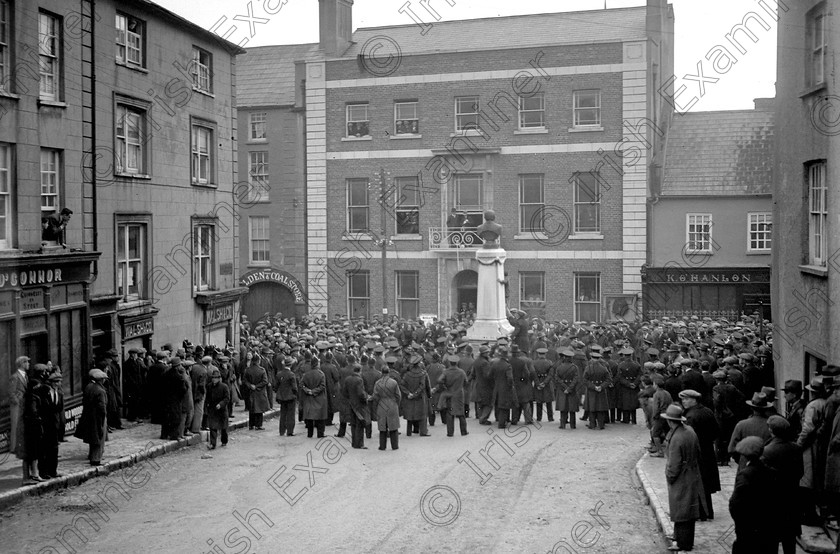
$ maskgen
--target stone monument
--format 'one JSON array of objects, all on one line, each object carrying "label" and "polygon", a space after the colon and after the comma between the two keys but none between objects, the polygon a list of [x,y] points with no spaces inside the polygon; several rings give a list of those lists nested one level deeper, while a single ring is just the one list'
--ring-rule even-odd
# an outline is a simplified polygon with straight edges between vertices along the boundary
[{"label": "stone monument", "polygon": [[503,227],[495,222],[495,213],[490,209],[484,212],[484,223],[478,227],[477,232],[484,242],[483,247],[476,252],[476,259],[479,264],[476,313],[473,325],[467,331],[466,338],[472,342],[493,341],[503,336],[507,337],[514,329],[507,320],[507,312],[505,298],[505,282],[504,263],[506,259],[506,251],[499,245]]}]

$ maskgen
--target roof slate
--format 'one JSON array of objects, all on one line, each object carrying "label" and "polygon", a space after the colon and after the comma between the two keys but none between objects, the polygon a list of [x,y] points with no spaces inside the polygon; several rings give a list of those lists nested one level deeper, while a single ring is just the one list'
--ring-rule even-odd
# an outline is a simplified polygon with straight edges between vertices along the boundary
[{"label": "roof slate", "polygon": [[273,105],[293,105],[295,100],[295,61],[317,58],[319,45],[315,44],[279,45],[248,48],[245,54],[237,56],[237,107]]},{"label": "roof slate", "polygon": [[646,6],[603,10],[596,10],[435,22],[427,34],[423,35],[419,26],[415,24],[357,29],[353,34],[354,44],[340,57],[354,57],[361,53],[367,41],[378,36],[385,36],[396,41],[403,55],[491,49],[518,48],[552,44],[594,43],[611,42],[645,38],[646,22]]},{"label": "roof slate", "polygon": [[661,196],[739,196],[771,193],[773,164],[774,113],[766,111],[745,110],[740,111],[700,112],[674,115],[667,142]]}]

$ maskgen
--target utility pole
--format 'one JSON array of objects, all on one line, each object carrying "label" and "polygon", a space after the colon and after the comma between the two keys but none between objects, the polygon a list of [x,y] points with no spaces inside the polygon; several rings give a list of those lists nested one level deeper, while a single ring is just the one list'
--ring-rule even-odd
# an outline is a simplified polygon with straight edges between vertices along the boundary
[{"label": "utility pole", "polygon": [[382,301],[382,310],[383,322],[388,314],[388,292],[386,270],[387,272],[387,248],[392,242],[387,235],[387,214],[386,205],[389,197],[387,179],[391,174],[382,167],[374,177],[379,181],[380,189],[379,203],[380,205],[380,237],[373,243],[381,248],[381,279]]}]

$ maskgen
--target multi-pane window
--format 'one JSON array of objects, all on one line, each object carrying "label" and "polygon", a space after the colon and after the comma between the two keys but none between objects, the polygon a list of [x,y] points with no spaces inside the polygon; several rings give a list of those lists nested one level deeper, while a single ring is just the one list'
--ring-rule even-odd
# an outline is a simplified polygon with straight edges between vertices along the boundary
[{"label": "multi-pane window", "polygon": [[192,162],[191,169],[192,170],[191,177],[192,183],[201,185],[212,184],[213,158],[214,149],[212,148],[213,142],[213,129],[202,125],[193,124],[191,135]]},{"label": "multi-pane window", "polygon": [[60,36],[61,24],[58,17],[43,12],[39,14],[39,62],[40,84],[40,98],[47,100],[59,100],[60,72],[60,61],[61,43]]},{"label": "multi-pane window", "polygon": [[600,285],[600,273],[594,273],[582,272],[574,274],[575,314],[575,321],[596,322],[600,321],[601,296]]},{"label": "multi-pane window", "polygon": [[826,165],[824,161],[811,164],[807,167],[808,185],[809,219],[809,265],[826,266],[827,242],[827,200]]},{"label": "multi-pane window", "polygon": [[687,214],[686,241],[686,253],[712,253],[712,214]]},{"label": "multi-pane window", "polygon": [[8,144],[0,144],[0,249],[6,249],[11,247],[12,239],[12,224],[13,220],[12,207],[12,195],[11,148]]},{"label": "multi-pane window", "polygon": [[768,251],[771,249],[772,235],[772,213],[748,213],[748,251]]},{"label": "multi-pane window", "polygon": [[146,274],[145,267],[146,228],[145,224],[130,223],[118,224],[117,251],[116,267],[117,271],[117,294],[121,295],[124,301],[145,298],[144,279]]},{"label": "multi-pane window", "polygon": [[809,41],[808,50],[810,59],[809,80],[809,85],[814,86],[819,85],[825,82],[825,71],[827,47],[826,24],[826,17],[823,9],[819,9],[808,16],[808,29]]},{"label": "multi-pane window", "polygon": [[267,114],[266,112],[253,112],[249,114],[250,122],[250,140],[263,140],[267,138],[266,130]]},{"label": "multi-pane window", "polygon": [[346,110],[347,137],[354,137],[358,138],[370,136],[368,103],[360,103],[358,104],[347,104]]},{"label": "multi-pane window", "polygon": [[369,231],[369,198],[368,200],[369,183],[367,179],[354,178],[347,180],[348,233],[361,233]]},{"label": "multi-pane window", "polygon": [[519,126],[521,129],[532,128],[545,128],[545,100],[544,93],[537,93],[529,97],[519,96]]},{"label": "multi-pane window", "polygon": [[145,128],[146,112],[127,105],[117,104],[116,123],[116,150],[115,168],[117,173],[128,174],[146,174],[145,151],[144,141],[146,137]]},{"label": "multi-pane window", "polygon": [[401,135],[406,134],[419,134],[418,102],[413,101],[409,102],[399,102],[395,103],[395,134]]},{"label": "multi-pane window", "polygon": [[145,62],[143,54],[144,42],[143,38],[144,32],[144,22],[132,16],[117,13],[115,25],[116,27],[116,60],[121,63],[139,67],[143,67]]},{"label": "multi-pane window", "polygon": [[477,130],[479,126],[479,96],[465,96],[463,97],[456,97],[455,101],[456,127],[456,131]]},{"label": "multi-pane window", "polygon": [[10,83],[12,78],[11,63],[11,58],[9,46],[11,20],[10,5],[7,0],[0,0],[0,91],[13,92]]},{"label": "multi-pane window", "polygon": [[479,174],[463,174],[455,176],[455,206],[458,211],[466,214],[466,221],[463,227],[474,228],[482,224],[483,220],[483,177]]},{"label": "multi-pane window", "polygon": [[418,184],[418,178],[416,177],[400,177],[396,178],[396,192],[397,196],[395,204],[396,226],[396,234],[410,234],[414,235],[419,234],[420,192]]},{"label": "multi-pane window", "polygon": [[577,173],[573,179],[574,225],[574,233],[600,233],[601,229],[600,222],[601,199],[599,177],[596,173]]},{"label": "multi-pane window", "polygon": [[545,212],[544,195],[544,176],[541,174],[529,174],[527,175],[520,175],[519,180],[520,220],[520,232],[529,232],[533,233],[544,232],[544,216]]},{"label": "multi-pane window", "polygon": [[41,210],[43,216],[51,215],[56,212],[59,204],[60,184],[60,151],[51,149],[41,149],[40,158],[41,172]]},{"label": "multi-pane window", "polygon": [[214,239],[215,229],[213,225],[203,224],[194,226],[194,238],[193,249],[194,265],[193,269],[194,285],[194,289],[198,291],[207,290],[213,288],[214,276]]},{"label": "multi-pane window", "polygon": [[600,90],[581,90],[573,92],[573,123],[574,127],[599,127],[601,124],[601,94]]},{"label": "multi-pane window", "polygon": [[193,46],[192,52],[191,73],[193,77],[193,88],[203,92],[212,93],[212,55],[208,52],[200,48]]},{"label": "multi-pane window", "polygon": [[249,153],[249,192],[248,199],[252,202],[265,202],[269,200],[270,183],[269,170],[269,151],[256,151]]},{"label": "multi-pane window", "polygon": [[270,233],[269,229],[270,219],[268,216],[249,217],[250,262],[251,265],[269,265],[270,261]]},{"label": "multi-pane window", "polygon": [[347,273],[348,287],[348,309],[349,317],[354,318],[363,318],[368,319],[370,316],[370,278],[368,270],[359,270]]},{"label": "multi-pane window", "polygon": [[546,304],[545,287],[545,274],[542,272],[520,272],[520,309],[527,312],[532,317],[544,317]]},{"label": "multi-pane window", "polygon": [[396,300],[397,316],[403,319],[417,319],[419,315],[419,271],[396,271]]}]

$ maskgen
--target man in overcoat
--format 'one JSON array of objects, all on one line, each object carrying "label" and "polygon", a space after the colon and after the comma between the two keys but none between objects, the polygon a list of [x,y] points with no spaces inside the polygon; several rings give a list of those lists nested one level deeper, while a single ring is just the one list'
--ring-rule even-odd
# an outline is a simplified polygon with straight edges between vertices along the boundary
[{"label": "man in overcoat", "polygon": [[745,463],[736,476],[735,484],[729,503],[729,510],[734,523],[736,537],[732,550],[732,554],[769,554],[778,552],[778,542],[775,542],[774,513],[777,498],[773,480],[770,471],[760,459],[763,452],[764,441],[756,436],[748,436],[738,443],[736,451]]},{"label": "man in overcoat", "polygon": [[800,518],[801,514],[798,487],[804,470],[801,452],[791,439],[795,439],[792,426],[785,418],[775,415],[768,418],[768,422],[771,438],[765,445],[762,460],[767,467],[775,471],[774,477],[773,512],[776,543],[782,544],[784,554],[796,554],[796,537],[801,534]]},{"label": "man in overcoat", "polygon": [[94,369],[89,372],[90,381],[86,386],[83,393],[82,412],[75,431],[74,436],[83,440],[89,447],[88,458],[91,466],[100,466],[108,431],[108,423],[107,419],[108,407],[108,395],[105,388],[104,383],[108,376],[103,370]]},{"label": "man in overcoat", "polygon": [[9,394],[10,415],[11,419],[10,440],[10,449],[13,453],[16,450],[18,437],[22,438],[23,428],[24,397],[28,386],[28,374],[30,363],[30,358],[26,356],[19,356],[16,361],[16,368],[10,377]]},{"label": "man in overcoat", "polygon": [[461,436],[468,435],[467,426],[464,408],[465,398],[464,386],[467,378],[466,373],[458,365],[460,358],[454,354],[447,356],[448,366],[438,380],[438,386],[442,391],[440,395],[438,406],[442,413],[446,413],[447,436],[451,438],[454,434],[454,421],[456,417],[459,419]]},{"label": "man in overcoat", "polygon": [[517,404],[514,385],[512,368],[507,358],[508,354],[508,350],[506,346],[498,346],[496,352],[498,357],[491,362],[491,369],[494,379],[494,386],[492,395],[493,403],[495,410],[495,419],[499,429],[505,429],[510,419],[510,411]]},{"label": "man in overcoat", "polygon": [[[361,374],[364,384],[366,394],[371,398],[368,405],[369,411],[371,418],[376,417],[377,411],[376,400],[372,398],[374,387],[376,383],[382,376],[381,372],[375,366],[375,360],[372,358],[368,358],[362,369]],[[372,439],[372,423],[369,418],[366,425],[365,432],[366,438]],[[430,423],[434,425],[434,411],[430,417]]]},{"label": "man in overcoat", "polygon": [[589,412],[589,428],[594,429],[597,421],[598,429],[603,430],[608,416],[609,405],[608,396],[608,389],[611,383],[610,373],[606,365],[601,362],[601,353],[594,351],[590,353],[591,359],[587,365],[586,369],[583,374],[583,380],[586,386],[586,396],[587,408]]},{"label": "man in overcoat", "polygon": [[696,435],[692,428],[684,425],[683,409],[677,405],[670,405],[661,417],[668,421],[670,429],[667,440],[666,466],[665,470],[668,489],[670,519],[674,522],[674,543],[668,548],[672,551],[693,550],[695,523],[705,506],[705,497],[700,468],[700,446]]},{"label": "man in overcoat", "polygon": [[295,360],[290,357],[284,357],[281,361],[280,366],[275,377],[275,387],[276,399],[280,407],[279,426],[279,435],[294,436],[295,418],[295,405],[299,394],[296,375],[290,369]]},{"label": "man in overcoat", "polygon": [[221,371],[217,367],[210,370],[210,383],[206,390],[204,400],[205,401],[204,412],[207,416],[207,423],[209,430],[209,442],[208,449],[216,449],[217,437],[221,433],[221,446],[226,446],[228,442],[228,406],[230,402],[230,390],[226,383],[222,383]]},{"label": "man in overcoat", "polygon": [[570,349],[559,351],[560,357],[555,370],[556,392],[556,409],[561,412],[560,428],[565,429],[568,423],[572,429],[576,429],[576,414],[580,407],[580,396],[578,392],[580,385],[580,371],[577,365],[572,362],[575,353]]},{"label": "man in overcoat", "polygon": [[47,379],[49,386],[42,389],[41,407],[42,437],[41,457],[38,462],[39,476],[45,479],[60,477],[57,471],[59,446],[59,442],[63,439],[65,428],[63,395],[61,391],[62,374],[58,369],[54,369]]},{"label": "man in overcoat", "polygon": [[250,390],[249,417],[249,429],[263,430],[263,413],[269,409],[268,394],[268,387],[269,383],[265,368],[260,365],[260,358],[256,355],[252,361],[251,365],[247,368],[243,377],[243,386]]},{"label": "man in overcoat", "polygon": [[510,348],[512,356],[510,360],[512,371],[517,402],[514,405],[511,418],[514,425],[519,423],[519,418],[524,415],[525,424],[533,424],[532,405],[534,390],[534,372],[532,360],[526,356],[524,352],[517,343],[512,343]]},{"label": "man in overcoat", "polygon": [[407,422],[407,437],[414,433],[418,433],[422,436],[429,436],[427,425],[429,408],[428,403],[431,396],[431,388],[429,378],[424,366],[420,355],[415,354],[409,360],[408,369],[403,374],[399,384],[401,388],[403,416]]},{"label": "man in overcoat", "polygon": [[714,515],[711,495],[721,490],[719,474],[715,450],[715,442],[719,434],[717,422],[712,411],[701,403],[702,393],[692,389],[687,389],[680,392],[680,399],[685,411],[686,424],[692,427],[697,436],[701,451],[700,466],[706,500],[707,511],[701,514],[700,520],[713,519]]},{"label": "man in overcoat", "polygon": [[357,363],[352,363],[352,369],[353,373],[344,380],[342,384],[342,395],[346,404],[350,409],[351,444],[353,448],[362,449],[368,449],[364,444],[365,430],[370,421],[370,414],[368,408],[368,402],[369,396],[365,390],[364,380],[361,375],[361,365]]},{"label": "man in overcoat", "polygon": [[379,444],[379,450],[385,450],[389,437],[392,451],[398,449],[399,415],[399,409],[401,398],[401,393],[398,383],[390,376],[391,368],[387,365],[381,369],[382,377],[376,382],[372,395],[377,407],[377,421],[380,439]]},{"label": "man in overcoat", "polygon": [[534,384],[534,402],[536,405],[536,418],[538,422],[542,421],[543,405],[545,405],[546,416],[549,422],[553,422],[554,420],[552,405],[555,396],[554,383],[555,378],[554,371],[554,365],[551,361],[547,359],[548,348],[544,347],[539,347],[535,350],[536,358],[533,362],[533,368],[535,373]]},{"label": "man in overcoat", "polygon": [[303,416],[307,431],[307,437],[312,438],[317,427],[317,438],[324,438],[325,424],[329,416],[328,411],[329,407],[328,403],[326,377],[320,368],[318,358],[313,357],[309,368],[303,375],[300,382],[301,401]]}]

